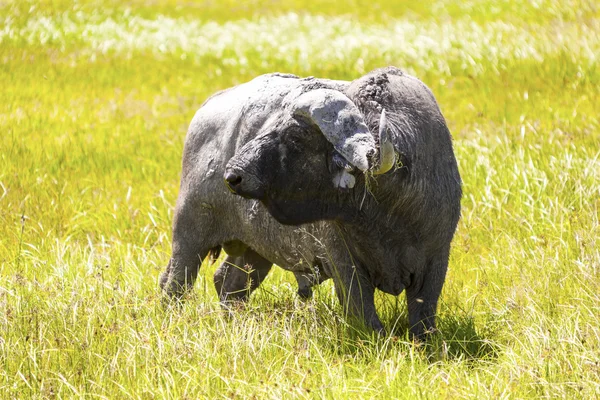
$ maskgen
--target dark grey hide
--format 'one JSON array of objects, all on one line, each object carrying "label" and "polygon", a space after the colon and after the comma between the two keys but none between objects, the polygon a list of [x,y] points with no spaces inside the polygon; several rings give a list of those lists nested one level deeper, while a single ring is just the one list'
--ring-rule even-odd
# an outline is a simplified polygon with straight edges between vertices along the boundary
[{"label": "dark grey hide", "polygon": [[274,263],[296,274],[301,296],[310,296],[310,285],[333,277],[337,294],[346,311],[377,331],[384,331],[374,306],[374,292],[376,288],[395,296],[406,290],[411,334],[420,336],[435,329],[435,311],[446,273],[451,242],[460,215],[461,181],[452,147],[451,136],[433,95],[423,83],[393,67],[374,71],[352,82],[269,74],[217,94],[207,100],[194,117],[185,142],[181,186],[174,217],[172,257],[160,280],[161,288],[170,295],[178,295],[193,284],[202,260],[210,253],[225,248],[228,256],[215,274],[215,285],[222,302],[246,299],[265,277]]}]

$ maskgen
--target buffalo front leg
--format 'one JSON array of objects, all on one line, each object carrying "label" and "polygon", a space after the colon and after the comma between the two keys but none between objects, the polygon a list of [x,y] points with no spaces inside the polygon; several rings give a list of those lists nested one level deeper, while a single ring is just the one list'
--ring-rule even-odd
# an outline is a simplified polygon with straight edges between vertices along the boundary
[{"label": "buffalo front leg", "polygon": [[266,277],[273,264],[249,248],[240,256],[234,256],[228,255],[214,274],[214,284],[220,300],[224,306],[233,301],[246,301],[250,295],[262,282]]},{"label": "buffalo front leg", "polygon": [[424,339],[427,334],[435,332],[436,328],[435,320],[438,300],[441,293],[448,265],[448,251],[431,259],[427,265],[426,269],[422,275],[417,277],[406,290],[410,330],[411,335],[418,339]]},{"label": "buffalo front leg", "polygon": [[376,312],[374,301],[374,294],[375,288],[366,275],[359,267],[351,266],[344,269],[334,271],[333,276],[336,293],[344,309],[345,314],[358,320],[363,322],[366,326],[381,334],[385,334],[384,328]]}]

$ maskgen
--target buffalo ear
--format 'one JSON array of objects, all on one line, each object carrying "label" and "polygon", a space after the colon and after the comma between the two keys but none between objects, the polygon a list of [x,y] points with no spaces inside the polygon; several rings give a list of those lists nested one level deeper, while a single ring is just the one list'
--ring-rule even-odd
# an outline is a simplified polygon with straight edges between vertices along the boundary
[{"label": "buffalo ear", "polygon": [[354,187],[356,182],[356,178],[346,170],[341,170],[334,175],[333,180],[334,186],[337,188],[346,189],[350,189]]},{"label": "buffalo ear", "polygon": [[[299,96],[293,105],[292,116],[309,118],[319,128],[326,138],[343,157],[352,165],[364,172],[370,168],[370,159],[376,152],[375,141],[367,126],[361,113],[357,107],[349,98],[339,91],[328,89],[315,89]],[[352,187],[344,174],[343,178],[345,187]]]}]

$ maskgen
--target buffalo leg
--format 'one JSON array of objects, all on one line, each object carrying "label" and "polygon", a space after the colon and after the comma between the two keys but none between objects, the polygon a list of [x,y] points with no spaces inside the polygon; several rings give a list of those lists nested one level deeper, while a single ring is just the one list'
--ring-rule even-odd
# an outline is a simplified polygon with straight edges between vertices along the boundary
[{"label": "buffalo leg", "polygon": [[173,239],[173,252],[166,269],[161,275],[159,282],[161,289],[168,295],[172,297],[179,297],[186,291],[192,288],[197,277],[200,266],[203,260],[209,252],[210,248],[203,248],[182,239],[177,240]]},{"label": "buffalo leg", "polygon": [[436,329],[435,319],[438,301],[445,278],[448,264],[448,251],[430,260],[423,275],[416,278],[406,290],[409,317],[410,333],[418,339],[423,339],[426,334],[434,332]]},{"label": "buffalo leg", "polygon": [[300,298],[304,300],[308,299],[312,297],[313,292],[312,288],[317,285],[330,278],[326,274],[321,263],[315,263],[312,268],[309,272],[294,272],[295,277],[298,285],[297,293]]},{"label": "buffalo leg", "polygon": [[242,256],[234,256],[228,255],[214,274],[214,283],[221,302],[224,305],[231,301],[246,301],[250,295],[262,282],[266,277],[273,264],[248,247]]},{"label": "buffalo leg", "polygon": [[312,288],[315,284],[315,277],[305,273],[300,273],[294,272],[295,277],[298,285],[297,293],[300,298],[305,300],[311,298],[313,293]]},{"label": "buffalo leg", "polygon": [[376,290],[363,271],[356,267],[352,266],[346,270],[340,271],[336,270],[333,275],[334,283],[337,295],[343,307],[346,314],[361,321],[367,326],[380,333],[385,333],[384,328],[376,312],[374,301],[374,291]]},{"label": "buffalo leg", "polygon": [[192,288],[197,277],[200,266],[210,250],[218,245],[218,243],[207,243],[205,238],[212,236],[206,231],[206,227],[213,226],[209,218],[198,218],[194,208],[187,202],[185,207],[177,207],[175,215],[173,229],[172,254],[169,262],[165,270],[161,275],[159,282],[161,289],[168,295],[172,297],[179,297],[186,291]]}]

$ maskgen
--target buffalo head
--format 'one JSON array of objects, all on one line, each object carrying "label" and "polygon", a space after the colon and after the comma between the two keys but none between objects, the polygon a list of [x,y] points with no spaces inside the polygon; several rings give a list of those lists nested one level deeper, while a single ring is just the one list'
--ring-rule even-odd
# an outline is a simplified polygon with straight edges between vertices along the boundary
[{"label": "buffalo head", "polygon": [[395,160],[395,152],[388,133],[388,124],[384,110],[380,113],[378,137],[369,131],[362,114],[354,103],[343,93],[330,89],[315,89],[300,95],[262,126],[260,133],[247,143],[229,160],[224,173],[225,182],[232,192],[241,196],[260,200],[278,221],[285,224],[300,224],[318,220],[344,218],[350,209],[354,213],[356,208],[352,201],[356,185],[364,185],[364,174],[383,174],[393,167]]}]

